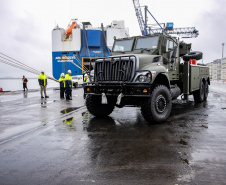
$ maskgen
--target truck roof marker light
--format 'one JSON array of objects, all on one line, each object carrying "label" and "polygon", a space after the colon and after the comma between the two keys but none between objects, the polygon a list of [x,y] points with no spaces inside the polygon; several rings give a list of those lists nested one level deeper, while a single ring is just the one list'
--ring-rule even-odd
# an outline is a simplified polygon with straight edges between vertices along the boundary
[{"label": "truck roof marker light", "polygon": [[147,93],[148,92],[147,89],[143,89],[143,93]]}]

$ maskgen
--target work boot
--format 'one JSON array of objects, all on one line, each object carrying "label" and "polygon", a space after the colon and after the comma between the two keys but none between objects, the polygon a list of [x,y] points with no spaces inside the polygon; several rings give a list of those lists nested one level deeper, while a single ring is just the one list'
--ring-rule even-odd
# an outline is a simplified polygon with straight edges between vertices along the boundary
[{"label": "work boot", "polygon": [[44,98],[42,95],[41,98]]},{"label": "work boot", "polygon": [[45,96],[45,98],[49,98],[49,96]]}]

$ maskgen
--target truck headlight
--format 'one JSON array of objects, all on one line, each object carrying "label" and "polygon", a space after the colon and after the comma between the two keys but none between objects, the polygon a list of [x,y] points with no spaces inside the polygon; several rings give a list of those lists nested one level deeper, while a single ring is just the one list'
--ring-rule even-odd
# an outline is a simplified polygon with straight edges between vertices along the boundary
[{"label": "truck headlight", "polygon": [[145,82],[147,78],[148,77],[144,75],[140,75],[138,78],[138,81],[141,82]]}]

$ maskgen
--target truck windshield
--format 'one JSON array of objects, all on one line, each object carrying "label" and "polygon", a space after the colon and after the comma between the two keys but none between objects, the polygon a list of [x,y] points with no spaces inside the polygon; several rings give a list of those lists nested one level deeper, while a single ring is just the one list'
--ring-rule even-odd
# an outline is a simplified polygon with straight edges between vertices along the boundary
[{"label": "truck windshield", "polygon": [[134,39],[131,39],[127,40],[119,40],[115,41],[113,49],[113,52],[122,52],[131,51],[132,49],[132,47]]},{"label": "truck windshield", "polygon": [[135,49],[137,50],[140,49],[156,49],[158,44],[159,36],[152,36],[154,37],[150,37],[138,38],[137,40]]}]

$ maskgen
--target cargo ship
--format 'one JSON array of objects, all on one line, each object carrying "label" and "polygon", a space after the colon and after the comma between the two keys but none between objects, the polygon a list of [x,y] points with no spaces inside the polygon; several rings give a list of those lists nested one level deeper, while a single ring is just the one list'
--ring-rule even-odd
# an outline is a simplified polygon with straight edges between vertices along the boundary
[{"label": "cargo ship", "polygon": [[57,79],[59,78],[61,73],[65,73],[66,74],[69,69],[72,71],[72,76],[81,75],[88,70],[93,68],[94,61],[96,58],[109,56],[114,42],[114,38],[122,38],[129,37],[129,29],[125,27],[125,24],[123,20],[115,20],[110,24],[104,27],[102,23],[100,27],[93,27],[90,22],[86,22],[78,23],[78,19],[72,19],[67,29],[61,28],[57,25],[52,31],[52,67],[53,77]]}]

